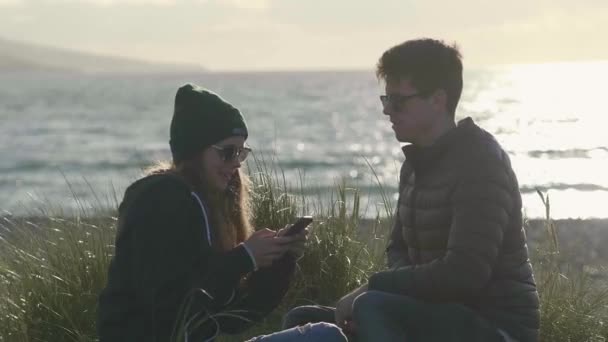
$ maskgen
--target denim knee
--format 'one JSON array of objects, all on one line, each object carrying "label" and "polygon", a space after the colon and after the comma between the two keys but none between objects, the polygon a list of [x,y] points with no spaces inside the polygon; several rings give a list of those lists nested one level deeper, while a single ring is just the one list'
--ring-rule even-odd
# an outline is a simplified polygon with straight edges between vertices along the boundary
[{"label": "denim knee", "polygon": [[319,322],[320,323],[308,324],[297,329],[310,329],[309,335],[311,341],[316,341],[339,342],[346,342],[347,338],[339,327],[331,323]]},{"label": "denim knee", "polygon": [[342,332],[340,328],[333,324],[321,322],[322,323],[311,323],[278,332],[268,335],[259,336],[247,341],[248,342],[315,342],[319,341],[330,342],[347,342],[347,338]]}]

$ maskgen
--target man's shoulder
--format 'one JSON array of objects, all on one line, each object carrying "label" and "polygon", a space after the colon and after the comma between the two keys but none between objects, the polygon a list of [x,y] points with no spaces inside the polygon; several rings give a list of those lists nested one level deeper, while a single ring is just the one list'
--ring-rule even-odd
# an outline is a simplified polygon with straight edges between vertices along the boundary
[{"label": "man's shoulder", "polygon": [[461,179],[489,179],[500,180],[501,183],[506,183],[510,184],[517,181],[512,167],[511,162],[508,154],[497,140],[491,133],[471,122],[467,124],[459,140],[451,149],[450,157],[446,161],[447,165],[456,169],[454,172]]},{"label": "man's shoulder", "polygon": [[466,134],[464,134],[458,149],[458,154],[460,158],[463,158],[469,162],[469,165],[481,165],[499,163],[510,167],[510,161],[507,153],[495,137],[495,136],[481,127],[473,123],[466,128]]}]

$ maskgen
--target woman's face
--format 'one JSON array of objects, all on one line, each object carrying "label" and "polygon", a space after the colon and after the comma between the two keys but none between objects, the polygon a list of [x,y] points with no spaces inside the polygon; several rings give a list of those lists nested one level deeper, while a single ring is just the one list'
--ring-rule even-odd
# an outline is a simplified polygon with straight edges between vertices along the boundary
[{"label": "woman's face", "polygon": [[208,185],[219,191],[225,191],[229,183],[235,175],[241,166],[242,154],[249,151],[243,151],[245,140],[242,136],[233,136],[220,141],[213,145],[208,147],[203,151],[202,160],[204,176]]}]

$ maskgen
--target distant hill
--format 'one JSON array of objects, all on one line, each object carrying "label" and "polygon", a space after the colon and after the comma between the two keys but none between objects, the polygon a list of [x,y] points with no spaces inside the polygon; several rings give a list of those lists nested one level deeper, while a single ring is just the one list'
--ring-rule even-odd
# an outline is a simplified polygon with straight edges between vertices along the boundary
[{"label": "distant hill", "polygon": [[74,50],[7,40],[0,37],[0,70],[17,70],[61,71],[95,73],[148,73],[153,72],[157,73],[174,72],[199,72],[206,71],[201,67],[194,65],[176,65],[151,62],[128,58],[98,55]]}]

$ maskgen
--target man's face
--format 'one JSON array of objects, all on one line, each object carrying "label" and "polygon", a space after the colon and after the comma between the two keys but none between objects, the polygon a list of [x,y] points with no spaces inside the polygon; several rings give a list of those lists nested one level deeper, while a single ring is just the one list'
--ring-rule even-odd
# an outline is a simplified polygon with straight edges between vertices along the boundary
[{"label": "man's face", "polygon": [[438,117],[436,107],[432,102],[431,98],[426,98],[426,94],[422,94],[410,84],[409,80],[400,80],[386,83],[385,89],[388,100],[383,101],[384,108],[383,113],[389,116],[397,140],[401,142],[407,142],[415,144],[419,144],[428,140],[428,136],[432,134],[431,130]]}]

